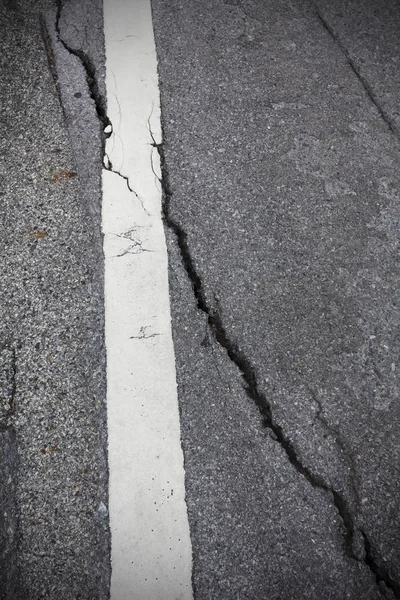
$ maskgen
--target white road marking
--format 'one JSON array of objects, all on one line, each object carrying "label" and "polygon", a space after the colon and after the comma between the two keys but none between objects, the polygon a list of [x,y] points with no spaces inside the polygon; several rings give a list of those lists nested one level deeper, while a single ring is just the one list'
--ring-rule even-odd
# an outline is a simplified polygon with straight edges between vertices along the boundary
[{"label": "white road marking", "polygon": [[156,58],[151,16],[150,0],[104,0],[108,114],[113,126],[113,136],[107,141],[106,152],[114,169],[123,176],[103,170],[103,222],[105,265],[105,284],[110,492],[109,504],[112,541],[111,600],[188,600],[192,599],[191,578],[191,548],[185,498],[183,459],[181,447],[174,356],[171,330],[166,247],[161,215],[161,192],[159,180],[160,166],[157,150],[152,147],[152,135],[157,142],[161,141],[160,110]]}]

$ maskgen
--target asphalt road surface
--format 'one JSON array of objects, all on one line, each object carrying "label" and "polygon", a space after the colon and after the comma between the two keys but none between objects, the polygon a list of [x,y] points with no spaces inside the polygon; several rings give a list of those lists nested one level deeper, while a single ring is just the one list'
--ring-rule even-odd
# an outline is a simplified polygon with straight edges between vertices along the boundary
[{"label": "asphalt road surface", "polygon": [[[194,600],[375,600],[400,598],[400,545],[399,266],[398,253],[400,202],[400,3],[396,0],[282,0],[151,0],[161,100],[162,143],[156,144],[161,163],[162,213],[168,249],[170,298],[187,506],[192,550],[192,589]],[[0,0],[1,34],[0,249],[0,598],[6,600],[93,600],[109,598],[111,569],[108,491],[106,350],[104,331],[104,262],[101,224],[102,174],[108,120],[103,9],[101,0]],[[133,588],[127,597],[140,600],[159,600],[138,595]]]}]

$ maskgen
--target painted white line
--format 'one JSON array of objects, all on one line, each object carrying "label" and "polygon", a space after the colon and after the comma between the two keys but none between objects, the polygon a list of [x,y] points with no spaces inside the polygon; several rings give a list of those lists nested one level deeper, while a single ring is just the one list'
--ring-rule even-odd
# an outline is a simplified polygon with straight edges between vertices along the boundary
[{"label": "painted white line", "polygon": [[110,491],[109,507],[112,542],[111,557],[112,561],[111,600],[188,600],[192,599],[191,578],[191,548],[185,500],[183,457],[181,446],[174,357],[171,330],[166,247],[161,215],[161,192],[159,180],[160,168],[158,153],[153,147],[149,127],[155,140],[161,141],[160,112],[156,58],[151,16],[150,0],[104,0],[108,114],[113,125],[113,136],[107,141],[106,152],[114,169],[129,180],[129,184],[118,174],[103,170],[103,222],[105,265],[105,281]]}]

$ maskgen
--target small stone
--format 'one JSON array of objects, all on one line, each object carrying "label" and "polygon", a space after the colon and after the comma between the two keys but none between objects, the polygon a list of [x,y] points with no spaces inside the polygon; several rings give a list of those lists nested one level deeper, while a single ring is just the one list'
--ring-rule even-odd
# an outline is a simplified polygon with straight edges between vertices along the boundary
[{"label": "small stone", "polygon": [[98,506],[97,512],[99,517],[103,519],[104,519],[108,517],[108,510],[104,503],[102,502],[100,502]]}]

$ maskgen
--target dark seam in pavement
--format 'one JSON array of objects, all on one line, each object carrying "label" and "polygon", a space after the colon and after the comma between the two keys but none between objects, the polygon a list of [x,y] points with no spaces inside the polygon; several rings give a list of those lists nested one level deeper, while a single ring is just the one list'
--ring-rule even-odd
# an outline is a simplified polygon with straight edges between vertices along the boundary
[{"label": "dark seam in pavement", "polygon": [[[105,146],[106,140],[113,134],[113,127],[106,110],[106,102],[99,90],[96,74],[96,68],[88,55],[80,49],[71,48],[61,37],[60,24],[61,15],[63,8],[63,4],[62,0],[56,0],[57,10],[55,28],[58,40],[63,46],[67,52],[77,57],[81,63],[85,73],[90,96],[94,103],[96,112],[99,122],[101,131],[100,131],[102,143],[102,155],[104,168],[124,179],[130,192],[134,194],[139,201],[144,211],[149,215],[139,195],[130,187],[129,178],[123,175],[113,167],[111,162],[105,151]],[[59,89],[59,84],[57,76],[56,83],[59,94],[61,106],[64,110]],[[111,130],[106,132],[107,127]],[[49,64],[52,64],[49,57]]]},{"label": "dark seam in pavement", "polygon": [[[164,144],[155,142],[153,137],[153,145],[158,151],[160,157],[161,171],[161,182],[163,194],[162,213],[166,226],[175,234],[180,251],[183,265],[191,283],[197,306],[207,317],[209,326],[216,340],[225,350],[229,358],[239,369],[243,378],[245,391],[248,396],[256,405],[262,418],[262,425],[271,431],[272,437],[283,449],[289,461],[300,475],[305,478],[313,488],[319,489],[332,497],[334,505],[344,526],[343,538],[345,551],[348,556],[359,563],[364,563],[374,575],[379,591],[383,593],[379,585],[383,581],[388,588],[394,592],[396,598],[400,598],[398,586],[383,567],[379,566],[376,559],[372,557],[370,542],[364,532],[365,558],[359,558],[353,550],[355,534],[354,520],[345,498],[336,490],[324,482],[321,477],[312,473],[300,460],[292,443],[284,434],[281,426],[274,421],[271,406],[265,395],[259,391],[255,369],[236,343],[231,340],[225,330],[218,310],[213,309],[208,306],[201,278],[197,271],[189,248],[187,233],[180,224],[171,217],[170,208],[172,193],[165,159]],[[162,138],[165,139],[164,132]]]},{"label": "dark seam in pavement", "polygon": [[[135,190],[131,188],[129,178],[118,171],[114,168],[111,161],[109,157],[103,148],[103,165],[104,169],[117,175],[125,181],[129,191],[134,194],[139,201],[145,213],[150,217],[150,214],[145,207],[142,199]],[[110,122],[111,128],[112,126]]]},{"label": "dark seam in pavement", "polygon": [[[380,105],[373,91],[368,83],[361,74],[346,49],[322,15],[314,2],[315,14],[323,27],[334,41],[346,59],[350,67],[362,85],[367,95],[376,108],[380,116],[392,133],[399,139],[399,133],[396,126],[392,121],[390,117]],[[364,541],[365,556],[364,561],[368,566],[375,576],[377,584],[384,582],[387,587],[392,591],[397,599],[400,599],[400,584],[391,577],[387,569],[382,566],[382,559],[376,556],[376,552],[374,558],[370,542],[364,531],[360,530]],[[379,377],[379,373],[376,375]]]},{"label": "dark seam in pavement", "polygon": [[336,445],[345,457],[350,471],[350,486],[356,508],[358,510],[360,503],[359,495],[355,481],[357,480],[357,476],[354,462],[354,458],[346,446],[340,434],[327,420],[323,415],[323,406],[315,390],[308,385],[306,386],[313,400],[317,405],[317,410],[315,415],[315,419],[320,422],[325,429],[332,437]]},{"label": "dark seam in pavement", "polygon": [[116,174],[125,180],[127,186],[130,192],[134,193],[138,198],[139,198],[137,194],[130,186],[129,179],[128,177],[121,174],[120,172],[113,168],[112,162],[106,152],[104,151],[104,155],[103,165],[105,169]]},{"label": "dark seam in pavement", "polygon": [[361,74],[348,52],[327,22],[323,17],[314,3],[315,13],[321,24],[336,44],[346,59],[348,64],[362,85],[367,95],[376,108],[380,116],[391,132],[398,138],[399,134],[397,128],[388,114],[380,105],[372,89],[366,80]]},{"label": "dark seam in pavement", "polygon": [[396,598],[400,598],[400,584],[393,579],[389,574],[388,571],[381,566],[377,563],[377,559],[373,557],[374,552],[371,546],[371,544],[367,536],[363,530],[360,530],[362,536],[364,540],[364,544],[366,553],[365,561],[366,563],[374,574],[378,585],[382,582],[393,592]]},{"label": "dark seam in pavement", "polygon": [[[94,102],[97,115],[102,129],[101,133],[102,141],[102,154],[104,154],[105,140],[111,135],[112,126],[106,112],[106,103],[99,90],[96,74],[96,69],[93,63],[87,54],[82,49],[75,49],[71,47],[65,42],[61,36],[60,27],[60,22],[63,5],[62,0],[56,0],[57,11],[55,27],[58,39],[65,49],[71,54],[77,57],[80,61],[84,69],[89,90],[90,96]],[[110,133],[106,133],[105,130],[109,126],[111,129]]]},{"label": "dark seam in pavement", "polygon": [[[333,502],[344,525],[344,543],[347,555],[356,561],[365,563],[375,576],[377,584],[382,581],[394,592],[396,598],[400,598],[400,585],[395,582],[383,567],[380,567],[372,556],[371,545],[365,533],[361,532],[363,536],[366,555],[363,562],[353,552],[354,528],[353,519],[345,498],[333,488],[324,483],[321,478],[313,474],[301,463],[291,442],[285,436],[281,427],[274,421],[270,405],[265,396],[259,390],[254,368],[236,344],[230,340],[224,328],[218,311],[210,309],[206,301],[201,279],[196,270],[188,245],[186,232],[170,215],[170,202],[172,195],[165,160],[163,144],[157,144],[153,137],[153,145],[159,153],[161,166],[161,183],[163,194],[162,215],[167,227],[173,231],[176,236],[181,254],[183,264],[191,283],[198,307],[206,316],[211,330],[216,340],[226,351],[230,359],[239,369],[245,384],[245,392],[256,404],[262,417],[263,426],[271,430],[273,437],[281,446],[285,452],[289,461],[302,476],[314,487],[332,495]],[[103,128],[102,135],[102,154],[108,159],[104,168],[118,175],[125,180],[130,191],[140,198],[130,187],[128,178],[112,168],[112,164],[105,152],[105,140],[112,135],[112,125],[106,113],[104,100],[99,91],[96,76],[96,69],[87,55],[81,50],[70,48],[61,37],[59,23],[62,10],[62,0],[57,0],[56,32],[59,40],[67,51],[79,59],[85,71],[90,94],[94,102],[99,121]],[[380,107],[368,85],[362,77],[351,60],[317,10],[316,14],[324,27],[334,39],[346,57],[349,64],[392,133],[397,134],[388,117]],[[111,131],[106,134],[105,129],[111,126]]]},{"label": "dark seam in pavement", "polygon": [[336,492],[324,483],[318,476],[314,476],[299,460],[292,444],[284,435],[281,427],[274,421],[270,405],[264,395],[259,391],[255,371],[249,361],[234,342],[229,339],[217,310],[210,308],[207,304],[201,279],[196,270],[188,245],[186,232],[170,215],[170,203],[172,195],[169,183],[169,179],[165,165],[165,158],[162,144],[156,144],[160,156],[162,176],[162,187],[164,192],[163,209],[163,216],[167,225],[176,235],[185,269],[190,279],[198,307],[207,317],[210,328],[216,340],[226,351],[230,359],[239,369],[245,384],[245,390],[247,394],[256,404],[262,417],[263,426],[271,430],[273,434],[273,438],[282,446],[289,460],[299,473],[303,475],[314,487],[332,493],[335,504],[346,527],[345,541],[348,553],[352,556],[353,523],[345,500]]},{"label": "dark seam in pavement", "polygon": [[48,61],[49,69],[53,79],[55,86],[59,102],[64,115],[64,119],[66,119],[65,109],[63,105],[62,100],[59,82],[57,75],[55,60],[50,35],[43,15],[40,15],[39,19],[42,36]]}]

